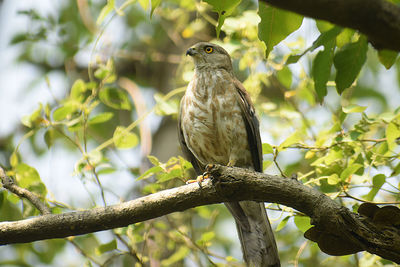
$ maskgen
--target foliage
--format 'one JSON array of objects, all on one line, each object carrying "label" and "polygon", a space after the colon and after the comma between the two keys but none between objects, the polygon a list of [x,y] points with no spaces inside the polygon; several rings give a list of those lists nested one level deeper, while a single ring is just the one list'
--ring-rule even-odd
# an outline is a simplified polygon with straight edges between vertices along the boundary
[{"label": "foliage", "polygon": [[[57,213],[87,207],[110,204],[184,184],[193,174],[191,164],[180,157],[175,133],[169,138],[164,124],[175,124],[180,98],[193,73],[193,65],[183,57],[185,49],[197,41],[211,40],[224,46],[232,56],[235,72],[253,98],[261,121],[265,172],[290,176],[294,174],[306,185],[315,187],[354,211],[364,201],[399,204],[400,162],[399,158],[400,118],[399,98],[400,76],[400,62],[395,51],[375,51],[362,34],[321,21],[316,21],[260,3],[258,10],[253,1],[197,1],[193,0],[135,1],[63,1],[54,15],[41,12],[39,7],[21,11],[18,16],[26,16],[30,24],[29,31],[14,34],[11,45],[19,48],[18,61],[33,65],[39,72],[37,79],[46,79],[49,90],[54,90],[50,76],[56,72],[61,74],[69,84],[59,96],[37,104],[35,109],[21,119],[22,126],[3,138],[13,142],[1,142],[0,162],[19,185],[35,193]],[[95,234],[0,248],[0,264],[33,266],[39,263],[50,265],[60,261],[66,251],[76,248],[89,265],[112,265],[130,266],[158,262],[162,266],[183,266],[192,263],[199,266],[242,266],[237,238],[226,235],[226,224],[234,231],[231,218],[221,205],[201,207],[111,231],[107,235]],[[344,266],[378,266],[392,263],[364,252],[354,256],[330,257],[320,252],[316,244],[304,240],[302,235],[310,226],[309,219],[291,208],[273,204],[268,206],[272,212],[283,265],[296,264],[300,266],[337,266],[337,260]],[[72,151],[74,159],[63,162],[74,173],[67,179],[77,179],[88,192],[79,202],[73,201],[74,191],[69,189],[70,201],[61,201],[51,192],[39,165],[30,162],[59,150]],[[15,220],[38,215],[38,211],[28,202],[2,189],[0,193],[0,221]],[[129,175],[128,184],[116,189],[109,180],[124,175]],[[126,160],[126,153],[140,155]],[[33,84],[28,90],[43,90]],[[152,130],[154,146],[148,141]],[[124,84],[123,79],[131,80],[131,85]],[[83,54],[89,56],[87,61],[81,59]]]}]

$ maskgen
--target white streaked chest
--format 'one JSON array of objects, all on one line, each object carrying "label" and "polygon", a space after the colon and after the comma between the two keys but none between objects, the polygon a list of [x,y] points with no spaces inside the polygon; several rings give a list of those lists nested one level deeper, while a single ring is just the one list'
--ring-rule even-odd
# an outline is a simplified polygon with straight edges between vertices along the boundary
[{"label": "white streaked chest", "polygon": [[187,90],[182,102],[184,112],[182,114],[182,129],[185,140],[189,148],[196,157],[203,163],[217,163],[226,165],[232,158],[232,154],[239,149],[248,149],[247,144],[247,137],[240,107],[237,101],[238,94],[234,84],[229,73],[223,70],[205,70],[196,72],[195,77],[188,86]]}]

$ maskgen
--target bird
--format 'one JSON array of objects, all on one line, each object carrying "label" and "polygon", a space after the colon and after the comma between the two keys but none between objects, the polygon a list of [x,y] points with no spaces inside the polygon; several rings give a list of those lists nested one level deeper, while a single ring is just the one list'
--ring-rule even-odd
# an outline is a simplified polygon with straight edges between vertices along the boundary
[{"label": "bird", "polygon": [[[262,147],[259,126],[254,107],[248,93],[234,74],[231,58],[225,49],[218,45],[207,42],[199,42],[188,49],[185,54],[192,58],[194,63],[194,74],[181,100],[178,119],[178,137],[182,152],[185,158],[191,162],[197,175],[201,175],[208,164],[217,164],[234,167],[246,168],[262,173]],[[243,258],[247,266],[257,267],[261,266],[280,267],[280,262],[276,242],[266,211],[264,203],[252,201],[241,201],[224,203],[234,218],[243,254]]]}]

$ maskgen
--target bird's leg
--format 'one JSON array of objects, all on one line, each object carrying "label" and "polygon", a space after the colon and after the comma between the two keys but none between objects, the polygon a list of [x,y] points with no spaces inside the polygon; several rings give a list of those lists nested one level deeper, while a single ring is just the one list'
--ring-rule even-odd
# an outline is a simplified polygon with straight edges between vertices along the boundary
[{"label": "bird's leg", "polygon": [[207,164],[205,168],[204,174],[197,176],[195,180],[189,180],[185,183],[188,184],[196,182],[198,183],[201,188],[201,184],[205,179],[209,179],[211,175],[210,171],[211,169],[214,165],[212,164]]},{"label": "bird's leg", "polygon": [[228,163],[227,166],[228,167],[233,167],[237,164],[236,163],[237,160],[233,158],[231,158]]}]

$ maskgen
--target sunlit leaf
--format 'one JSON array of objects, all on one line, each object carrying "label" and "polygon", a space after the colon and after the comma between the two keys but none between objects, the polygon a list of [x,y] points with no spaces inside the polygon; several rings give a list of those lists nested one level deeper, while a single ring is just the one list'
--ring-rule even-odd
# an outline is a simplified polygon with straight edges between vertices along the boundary
[{"label": "sunlit leaf", "polygon": [[363,165],[357,163],[353,163],[355,164],[352,164],[343,170],[343,171],[340,175],[341,180],[343,181],[349,178],[352,174],[356,173],[359,169],[363,167]]},{"label": "sunlit leaf", "polygon": [[272,51],[273,47],[279,43],[287,37],[291,33],[298,29],[301,25],[303,20],[303,16],[267,5],[259,1],[259,11],[258,13],[261,19],[258,29],[259,38],[265,43],[267,47],[266,52],[266,58],[269,54]]},{"label": "sunlit leaf", "polygon": [[364,111],[368,107],[361,106],[354,104],[352,104],[345,107],[342,107],[342,111],[345,113],[360,113]]},{"label": "sunlit leaf", "polygon": [[107,4],[103,7],[97,19],[96,24],[99,25],[100,25],[109,13],[114,10],[115,4],[115,0],[107,0]]},{"label": "sunlit leaf", "polygon": [[295,224],[300,231],[304,233],[305,232],[311,227],[310,220],[310,218],[305,216],[295,216],[294,219]]},{"label": "sunlit leaf", "polygon": [[32,114],[28,115],[22,117],[21,121],[25,126],[29,128],[33,128],[36,126],[37,126],[43,121],[42,116],[43,105],[41,103],[39,106]]},{"label": "sunlit leaf", "polygon": [[279,81],[285,88],[290,89],[292,82],[292,73],[288,67],[286,66],[277,72],[277,77]]},{"label": "sunlit leaf", "polygon": [[377,193],[378,193],[380,189],[386,181],[386,176],[383,174],[376,174],[372,179],[373,186],[370,192],[365,196],[366,200],[372,201],[375,197]]},{"label": "sunlit leaf", "polygon": [[342,47],[335,55],[333,60],[335,67],[337,71],[335,80],[338,93],[341,94],[346,88],[350,87],[357,77],[360,72],[362,67],[366,60],[366,55],[368,47],[367,42],[365,37],[360,37],[358,41],[354,43],[350,43]]},{"label": "sunlit leaf", "polygon": [[133,133],[128,131],[125,127],[119,126],[118,126],[114,132],[113,137],[113,141],[115,146],[120,149],[125,149],[132,148],[138,145],[139,140],[136,134]]},{"label": "sunlit leaf", "polygon": [[213,11],[217,12],[219,17],[218,20],[218,24],[216,30],[217,38],[219,38],[220,31],[222,27],[227,16],[231,15],[233,11],[234,11],[236,7],[241,1],[242,0],[203,0],[203,1],[208,3],[209,4],[213,7]]},{"label": "sunlit leaf", "polygon": [[117,244],[116,239],[113,239],[113,240],[107,243],[102,244],[95,249],[95,253],[98,255],[101,255],[106,252],[113,250],[117,248]]},{"label": "sunlit leaf", "polygon": [[273,147],[269,144],[268,143],[264,143],[263,142],[262,147],[263,154],[273,154],[274,152]]},{"label": "sunlit leaf", "polygon": [[304,134],[305,133],[301,130],[298,130],[293,133],[284,141],[279,145],[279,150],[281,150],[285,148],[295,144],[300,143],[303,138]]},{"label": "sunlit leaf", "polygon": [[64,106],[62,106],[54,111],[53,115],[53,119],[56,121],[60,121],[65,119],[69,119],[72,114],[78,110],[78,106],[75,104],[71,102],[67,102]]},{"label": "sunlit leaf", "polygon": [[105,112],[96,115],[88,120],[88,123],[91,124],[96,124],[105,122],[111,119],[114,115],[112,112]]},{"label": "sunlit leaf", "polygon": [[152,17],[154,10],[160,5],[161,1],[162,0],[150,0],[151,2],[151,8],[150,17]]},{"label": "sunlit leaf", "polygon": [[131,109],[131,105],[128,96],[125,91],[120,90],[116,88],[109,87],[105,87],[100,91],[99,96],[100,100],[105,104],[110,107],[116,109],[129,110]]},{"label": "sunlit leaf", "polygon": [[340,181],[339,176],[335,173],[333,174],[329,176],[328,176],[327,180],[328,184],[333,185],[335,185],[339,183]]},{"label": "sunlit leaf", "polygon": [[19,163],[14,169],[16,178],[18,185],[24,188],[26,188],[33,192],[34,192],[43,197],[47,194],[47,191],[45,186],[42,182],[40,178],[39,174],[36,169],[24,163]]},{"label": "sunlit leaf", "polygon": [[76,80],[71,88],[70,98],[71,96],[71,98],[80,102],[82,102],[84,99],[84,93],[86,92],[87,88],[87,87],[84,81],[80,79],[79,79],[77,80]]},{"label": "sunlit leaf", "polygon": [[185,246],[180,246],[179,249],[168,258],[164,260],[162,260],[162,266],[173,266],[173,264],[185,258],[190,252],[190,251],[189,247]]},{"label": "sunlit leaf", "polygon": [[386,133],[387,143],[389,150],[393,150],[395,148],[396,144],[396,139],[400,137],[400,127],[393,122],[392,122],[388,124],[386,128]]},{"label": "sunlit leaf", "polygon": [[146,179],[164,170],[163,169],[161,166],[155,166],[151,168],[144,172],[142,175],[137,178],[137,180],[141,180]]},{"label": "sunlit leaf", "polygon": [[277,232],[284,228],[286,225],[288,221],[291,217],[292,216],[286,216],[278,225],[275,231]]},{"label": "sunlit leaf", "polygon": [[150,155],[147,156],[147,157],[151,163],[155,166],[157,166],[161,164],[161,163],[158,159],[157,157]]},{"label": "sunlit leaf", "polygon": [[18,165],[19,161],[17,153],[15,151],[11,154],[10,159],[10,164],[12,167],[16,167]]}]

